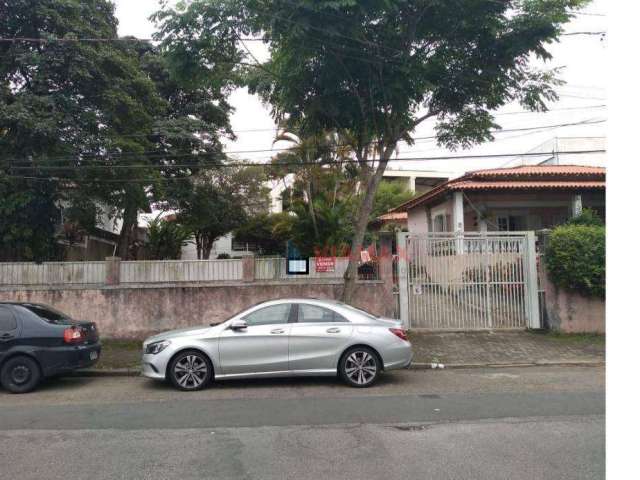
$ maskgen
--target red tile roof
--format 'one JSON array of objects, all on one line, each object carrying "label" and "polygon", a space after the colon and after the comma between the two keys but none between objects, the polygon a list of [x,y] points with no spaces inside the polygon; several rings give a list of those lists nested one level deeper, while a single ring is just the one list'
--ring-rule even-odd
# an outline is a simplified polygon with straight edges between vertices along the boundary
[{"label": "red tile roof", "polygon": [[509,168],[489,169],[470,172],[459,178],[445,183],[395,208],[390,212],[405,212],[418,205],[432,202],[448,192],[456,191],[509,190],[555,190],[559,189],[572,190],[604,189],[606,184],[605,179],[606,172],[605,168],[568,165],[537,165]]},{"label": "red tile roof", "polygon": [[533,176],[583,176],[585,175],[590,176],[594,175],[596,176],[605,175],[605,168],[573,165],[535,165],[531,166],[524,166],[508,168],[488,169],[475,171],[468,173],[476,177]]},{"label": "red tile roof", "polygon": [[508,189],[574,189],[605,188],[604,182],[594,181],[502,181],[472,181],[465,181],[457,182],[450,186],[450,190],[485,190]]},{"label": "red tile roof", "polygon": [[376,223],[380,222],[395,221],[403,222],[408,220],[408,212],[389,212],[376,217],[375,221]]}]

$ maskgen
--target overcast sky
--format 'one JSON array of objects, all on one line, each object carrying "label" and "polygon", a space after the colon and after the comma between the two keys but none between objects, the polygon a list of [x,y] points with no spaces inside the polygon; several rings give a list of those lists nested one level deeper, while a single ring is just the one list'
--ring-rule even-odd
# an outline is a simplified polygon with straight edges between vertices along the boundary
[{"label": "overcast sky", "polygon": [[[519,104],[509,105],[498,112],[497,121],[505,129],[515,129],[589,121],[605,120],[607,116],[605,87],[606,77],[606,41],[597,36],[585,35],[563,36],[561,42],[550,47],[554,58],[546,67],[563,67],[562,78],[568,83],[558,89],[561,99],[549,106],[551,111],[544,113],[512,113],[523,111]],[[506,132],[496,135],[496,141],[463,151],[451,152],[437,147],[433,140],[418,140],[413,147],[400,145],[399,157],[429,157],[447,155],[523,153],[554,137],[582,136],[589,137],[606,135],[606,122],[587,125],[564,127],[539,131]],[[263,150],[273,148],[272,144],[275,126],[270,117],[268,108],[262,105],[258,98],[250,95],[244,90],[239,90],[230,97],[236,111],[232,118],[232,125],[238,136],[238,140],[228,144],[228,151]],[[158,9],[159,0],[115,0],[120,35],[133,35],[140,38],[149,38],[154,30],[154,26],[147,18]],[[390,164],[391,168],[446,171],[460,173],[467,170],[497,166],[506,163],[508,158],[493,159],[418,161],[395,161]],[[565,28],[566,32],[606,31],[606,0],[595,0]],[[424,137],[433,135],[434,122],[428,121],[417,127],[414,137]],[[245,153],[236,157],[260,161],[267,160],[269,153]],[[251,45],[252,49],[260,56],[259,46]]]}]

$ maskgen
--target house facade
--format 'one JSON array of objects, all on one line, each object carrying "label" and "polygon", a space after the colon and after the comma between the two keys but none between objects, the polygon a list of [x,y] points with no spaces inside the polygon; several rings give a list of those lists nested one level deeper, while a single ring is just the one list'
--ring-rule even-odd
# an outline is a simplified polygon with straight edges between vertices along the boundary
[{"label": "house facade", "polygon": [[584,207],[595,210],[601,218],[605,219],[605,168],[599,167],[564,165],[534,165],[473,171],[439,186],[395,208],[392,213],[406,212],[408,232],[415,233],[469,231],[513,231],[536,230],[553,227],[580,213]]}]

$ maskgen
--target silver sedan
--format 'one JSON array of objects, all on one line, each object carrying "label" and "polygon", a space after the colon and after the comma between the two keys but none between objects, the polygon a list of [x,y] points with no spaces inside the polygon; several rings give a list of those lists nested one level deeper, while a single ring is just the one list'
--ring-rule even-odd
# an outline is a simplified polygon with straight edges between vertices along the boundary
[{"label": "silver sedan", "polygon": [[217,325],[170,331],[148,338],[143,345],[143,374],[149,378],[167,380],[180,390],[200,390],[215,380],[296,376],[339,376],[352,387],[369,387],[375,383],[382,371],[407,367],[412,361],[412,348],[400,321],[380,318],[346,304],[335,301],[304,299],[280,299],[255,305]]}]

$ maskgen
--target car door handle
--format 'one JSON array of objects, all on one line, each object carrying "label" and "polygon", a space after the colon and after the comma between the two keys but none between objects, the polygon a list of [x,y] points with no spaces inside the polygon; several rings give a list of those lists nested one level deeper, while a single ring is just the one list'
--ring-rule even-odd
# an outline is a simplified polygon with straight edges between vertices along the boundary
[{"label": "car door handle", "polygon": [[272,334],[281,334],[285,332],[285,330],[280,328],[276,329],[274,329],[269,332]]},{"label": "car door handle", "polygon": [[342,330],[339,329],[341,328],[333,327],[326,330],[327,333],[338,333]]}]

